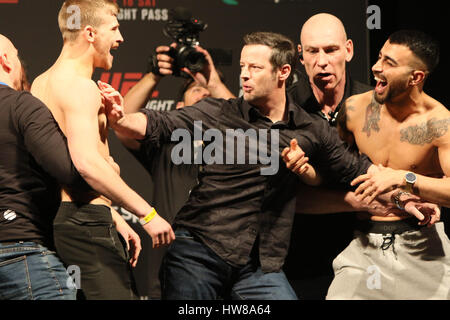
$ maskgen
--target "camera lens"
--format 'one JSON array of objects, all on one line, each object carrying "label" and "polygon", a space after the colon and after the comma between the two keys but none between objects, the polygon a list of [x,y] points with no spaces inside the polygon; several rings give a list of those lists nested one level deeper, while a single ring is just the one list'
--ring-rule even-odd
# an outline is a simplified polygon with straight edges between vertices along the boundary
[{"label": "camera lens", "polygon": [[205,57],[202,53],[197,51],[196,49],[192,47],[187,46],[180,48],[178,53],[177,62],[180,69],[186,67],[192,72],[197,72],[201,71],[204,67],[206,63]]},{"label": "camera lens", "polygon": [[206,62],[204,55],[201,53],[196,51],[194,52],[190,52],[187,58],[186,65],[186,66],[189,70],[193,72],[197,72],[201,71],[204,67]]}]

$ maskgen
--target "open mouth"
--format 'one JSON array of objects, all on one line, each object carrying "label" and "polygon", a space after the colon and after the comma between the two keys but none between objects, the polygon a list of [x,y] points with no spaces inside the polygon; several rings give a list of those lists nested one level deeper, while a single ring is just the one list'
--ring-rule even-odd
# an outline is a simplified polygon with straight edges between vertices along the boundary
[{"label": "open mouth", "polygon": [[378,78],[380,77],[375,76],[376,85],[375,89],[376,93],[380,94],[384,93],[385,90],[388,84],[388,82],[384,79]]},{"label": "open mouth", "polygon": [[115,57],[114,56],[116,55],[118,48],[119,47],[112,47],[109,52],[111,56]]},{"label": "open mouth", "polygon": [[317,76],[317,78],[323,81],[325,81],[330,80],[333,75],[334,74],[328,73],[318,73]]}]

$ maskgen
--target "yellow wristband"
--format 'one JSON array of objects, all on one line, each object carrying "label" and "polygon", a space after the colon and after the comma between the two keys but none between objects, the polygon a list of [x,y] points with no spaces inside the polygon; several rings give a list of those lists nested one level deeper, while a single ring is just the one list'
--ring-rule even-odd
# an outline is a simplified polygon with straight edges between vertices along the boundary
[{"label": "yellow wristband", "polygon": [[139,220],[139,221],[142,226],[152,221],[155,216],[157,215],[157,213],[155,208],[153,208],[151,212],[143,218]]}]

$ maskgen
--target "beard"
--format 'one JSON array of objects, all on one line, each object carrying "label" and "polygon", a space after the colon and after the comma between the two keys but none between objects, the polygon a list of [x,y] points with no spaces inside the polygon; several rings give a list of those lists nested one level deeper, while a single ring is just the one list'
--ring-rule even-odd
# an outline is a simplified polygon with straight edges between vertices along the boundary
[{"label": "beard", "polygon": [[375,98],[376,102],[380,104],[384,104],[387,102],[393,102],[394,99],[404,93],[405,93],[408,87],[408,82],[403,80],[399,80],[397,81],[393,81],[382,95],[379,95],[379,94],[375,92]]}]

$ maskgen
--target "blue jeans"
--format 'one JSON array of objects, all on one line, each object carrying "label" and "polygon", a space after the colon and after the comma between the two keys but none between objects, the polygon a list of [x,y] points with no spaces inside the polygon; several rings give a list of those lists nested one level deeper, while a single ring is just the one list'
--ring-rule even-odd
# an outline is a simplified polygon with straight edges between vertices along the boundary
[{"label": "blue jeans", "polygon": [[199,241],[193,238],[189,232],[183,229],[175,231],[176,239],[169,248],[163,260],[160,276],[162,291],[162,299],[171,300],[214,300],[221,299],[244,300],[296,300],[297,296],[291,287],[285,275],[282,271],[274,273],[263,273],[260,266],[253,260],[243,267],[237,268],[228,264],[218,256],[208,247]]},{"label": "blue jeans", "polygon": [[13,244],[4,244],[0,243],[0,300],[75,300],[76,296],[76,287],[60,260],[53,251],[49,251],[46,247],[33,242],[21,242]]}]

